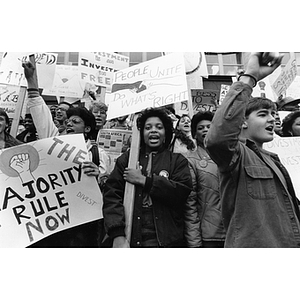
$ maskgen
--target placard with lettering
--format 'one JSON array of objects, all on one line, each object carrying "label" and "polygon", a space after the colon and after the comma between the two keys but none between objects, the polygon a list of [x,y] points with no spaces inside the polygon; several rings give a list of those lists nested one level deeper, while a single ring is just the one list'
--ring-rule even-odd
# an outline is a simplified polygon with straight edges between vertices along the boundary
[{"label": "placard with lettering", "polygon": [[129,67],[129,57],[122,55],[114,53],[102,52],[79,52],[79,56],[78,65],[80,76],[80,80],[99,86],[106,87],[110,92],[113,80],[114,72],[121,69]]},{"label": "placard with lettering", "polygon": [[132,137],[132,130],[110,129],[101,129],[98,133],[97,140],[97,144],[103,149],[104,149],[110,158],[109,174],[113,169],[116,161],[116,160],[120,155],[130,147],[130,145]]},{"label": "placard with lettering", "polygon": [[[214,112],[216,109],[219,96],[220,92],[218,90],[202,89],[191,89],[192,102],[193,108],[193,114],[195,114],[200,111],[209,111]],[[175,110],[178,115],[188,114],[188,105],[187,101],[183,101],[185,102],[177,103],[175,106]]]},{"label": "placard with lettering", "polygon": [[15,113],[17,103],[19,98],[20,88],[19,86],[6,85],[0,84],[0,108],[1,108],[7,113],[9,118],[13,118]]},{"label": "placard with lettering", "polygon": [[106,100],[109,106],[106,118],[110,119],[129,114],[135,113],[149,107],[159,107],[183,101],[188,99],[188,94],[183,53],[173,53],[158,58],[147,61],[123,70],[119,71],[114,74],[114,82],[112,88],[112,92],[106,94]]},{"label": "placard with lettering", "polygon": [[24,71],[22,63],[29,60],[29,55],[34,53],[36,65],[37,70],[38,82],[40,88],[51,88],[53,82],[57,60],[57,54],[53,53],[14,52],[4,52],[2,58],[0,69],[0,83],[5,84],[20,86],[27,86],[27,82],[25,78]]},{"label": "placard with lettering", "polygon": [[102,218],[102,195],[95,178],[84,174],[81,167],[81,163],[89,158],[83,134],[61,136],[39,140],[34,142],[6,149],[0,153],[0,247],[26,247],[48,236],[63,230],[98,219]]},{"label": "placard with lettering", "polygon": [[300,175],[299,177],[300,171],[300,137],[276,137],[270,142],[264,144],[264,149],[268,150],[268,151],[276,153],[280,158],[281,162],[286,168],[289,171],[297,197],[300,199]]},{"label": "placard with lettering", "polygon": [[52,87],[48,89],[43,89],[42,95],[46,95],[61,96],[75,98],[81,98],[84,93],[85,83],[79,80],[79,75],[78,66],[66,65],[57,65],[56,67],[55,74]]}]

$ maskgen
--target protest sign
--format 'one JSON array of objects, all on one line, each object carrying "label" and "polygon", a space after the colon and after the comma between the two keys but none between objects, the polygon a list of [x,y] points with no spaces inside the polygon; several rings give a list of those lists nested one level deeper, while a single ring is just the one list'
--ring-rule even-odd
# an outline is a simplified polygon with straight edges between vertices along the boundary
[{"label": "protest sign", "polygon": [[221,105],[227,94],[230,88],[230,85],[221,84],[220,92],[219,101],[219,105]]},{"label": "protest sign", "polygon": [[285,166],[289,173],[293,183],[297,197],[300,199],[300,179],[299,175],[300,171],[300,137],[277,137],[272,141],[264,144],[264,149],[276,153],[280,157],[281,163]]},{"label": "protest sign", "polygon": [[262,80],[258,81],[256,86],[253,89],[252,93],[252,97],[262,97],[270,99],[273,101],[276,101],[277,97],[277,96],[270,83],[270,76],[266,77]]},{"label": "protest sign", "polygon": [[44,95],[63,96],[65,97],[80,98],[83,96],[85,85],[79,78],[79,71],[78,66],[66,65],[57,65],[56,67],[55,74],[52,87],[47,89],[45,88],[42,93]]},{"label": "protest sign", "polygon": [[286,91],[291,84],[295,78],[297,74],[297,63],[295,58],[291,58],[286,65],[282,70],[281,73],[272,85],[272,87],[278,97],[281,95],[285,95]]},{"label": "protest sign", "polygon": [[112,84],[113,80],[114,72],[121,69],[129,67],[129,57],[114,53],[100,52],[79,52],[79,58],[78,65],[80,76],[80,80],[93,84],[100,86],[106,87],[110,91]]},{"label": "protest sign", "polygon": [[[29,55],[33,53],[29,52],[4,52],[2,58],[0,69],[0,83],[5,84],[20,86],[27,86],[27,83],[24,74],[22,63],[29,60]],[[56,64],[57,62],[57,54],[51,53],[34,53],[35,60],[37,68],[37,73],[39,81],[39,88],[51,88],[53,82]]]},{"label": "protest sign", "polygon": [[149,107],[159,107],[183,101],[188,99],[188,93],[184,62],[182,53],[174,53],[144,62],[126,69],[119,71],[114,74],[114,81],[111,93],[107,93],[106,98],[108,105],[108,109],[107,118],[110,119],[129,114],[135,113]]},{"label": "protest sign", "polygon": [[15,113],[16,107],[18,100],[19,96],[20,88],[19,86],[15,86],[9,85],[0,84],[0,108],[1,108],[8,114],[9,118],[13,118]]},{"label": "protest sign", "polygon": [[300,99],[300,76],[298,75],[297,75],[294,80],[288,88],[286,92],[286,97],[291,97],[295,99]]},{"label": "protest sign", "polygon": [[116,161],[116,160],[123,152],[127,150],[127,148],[131,146],[130,145],[132,137],[132,131],[130,130],[112,129],[101,129],[98,133],[97,140],[97,144],[103,149],[104,149],[110,158],[109,174],[113,169]]},{"label": "protest sign", "polygon": [[95,177],[89,177],[82,172],[81,163],[89,158],[83,135],[79,135],[69,135],[43,139],[30,143],[6,149],[0,153],[0,242],[0,247],[25,247],[59,231],[102,218],[102,196]]},{"label": "protest sign", "polygon": [[[193,115],[200,111],[209,111],[213,112],[216,110],[218,99],[218,97],[220,93],[218,90],[202,89],[192,89],[191,92],[193,111]],[[175,106],[175,110],[178,115],[188,114],[188,105],[187,101],[183,101],[185,102],[177,103]]]}]

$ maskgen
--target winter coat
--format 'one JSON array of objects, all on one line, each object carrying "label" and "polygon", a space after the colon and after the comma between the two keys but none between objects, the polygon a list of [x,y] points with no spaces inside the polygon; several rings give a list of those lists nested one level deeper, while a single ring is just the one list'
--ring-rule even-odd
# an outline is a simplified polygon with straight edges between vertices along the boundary
[{"label": "winter coat", "polygon": [[[184,208],[185,202],[192,188],[192,183],[187,160],[180,154],[175,154],[165,149],[153,155],[152,166],[152,177],[147,177],[145,186],[136,186],[134,203],[132,229],[130,247],[141,247],[141,222],[143,195],[148,192],[152,200],[153,206],[154,221],[158,242],[160,247],[171,247],[175,245],[182,245],[184,240]],[[125,236],[125,219],[123,203],[125,185],[125,181],[123,177],[124,170],[128,165],[129,155],[130,151],[126,151],[117,159],[115,167],[106,182],[103,198],[103,211],[105,226],[109,236],[113,239],[118,236]],[[139,163],[142,167],[142,173],[146,176],[146,168],[148,160],[148,154],[141,150],[139,157]]]},{"label": "winter coat", "polygon": [[186,156],[189,162],[193,185],[193,190],[190,194],[187,200],[185,212],[185,235],[188,247],[198,247],[202,246],[202,241],[225,241],[225,231],[222,220],[219,187],[219,179],[218,168],[214,161],[213,162],[204,148],[198,146],[196,151],[189,151]]}]

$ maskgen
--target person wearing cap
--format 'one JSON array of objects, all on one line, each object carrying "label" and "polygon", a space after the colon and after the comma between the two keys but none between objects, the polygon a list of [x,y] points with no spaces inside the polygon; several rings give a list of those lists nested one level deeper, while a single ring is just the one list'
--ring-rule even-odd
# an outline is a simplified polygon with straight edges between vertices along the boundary
[{"label": "person wearing cap", "polygon": [[[75,107],[67,109],[67,105],[64,110],[66,114],[66,134],[83,134],[85,139],[89,157],[89,161],[82,162],[82,171],[89,176],[97,177],[99,185],[100,184],[102,176],[107,176],[109,162],[109,158],[106,152],[99,147],[94,145],[91,140],[95,133],[96,127],[96,123],[94,115],[85,108]],[[28,87],[28,108],[34,121],[40,139],[57,136],[60,134],[58,129],[55,125],[50,110],[39,93],[38,87],[38,83],[34,76],[36,69],[29,61],[22,64]],[[63,234],[58,233],[39,242],[38,247],[96,247],[100,244],[94,239],[94,235],[90,240],[88,236],[84,237],[83,233],[71,228],[71,229],[63,231]],[[94,224],[95,222],[86,223],[86,230],[90,224],[95,229],[98,224]],[[102,231],[103,226],[98,226]],[[101,231],[99,236],[102,236]],[[72,233],[75,232],[72,237]]]},{"label": "person wearing cap", "polygon": [[299,109],[300,99],[295,99],[289,96],[284,98],[280,97],[279,98],[276,103],[279,111],[292,111],[297,110]]},{"label": "person wearing cap", "polygon": [[9,128],[9,118],[6,112],[1,108],[0,109],[0,149],[4,149],[23,144],[22,142],[15,138],[8,132]]},{"label": "person wearing cap", "polygon": [[217,164],[211,159],[204,146],[204,140],[210,127],[214,114],[209,111],[201,111],[193,116],[191,123],[191,132],[193,137],[197,143],[196,151],[188,151],[186,155],[188,160],[193,184],[193,190],[189,196],[186,204],[185,215],[185,236],[188,247],[219,248],[223,248],[226,234],[222,220],[220,195],[219,186],[219,174]]},{"label": "person wearing cap", "polygon": [[282,135],[283,137],[300,136],[300,110],[299,110],[292,112],[285,117],[282,122]]}]

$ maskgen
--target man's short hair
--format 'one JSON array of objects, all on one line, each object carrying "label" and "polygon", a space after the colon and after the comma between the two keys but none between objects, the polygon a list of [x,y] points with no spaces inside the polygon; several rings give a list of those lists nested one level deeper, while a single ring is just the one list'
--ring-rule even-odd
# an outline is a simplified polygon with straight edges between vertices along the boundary
[{"label": "man's short hair", "polygon": [[253,97],[252,99],[251,97],[246,108],[245,116],[247,117],[254,111],[256,111],[262,109],[272,109],[276,111],[277,109],[275,102],[267,98],[261,97]]}]

